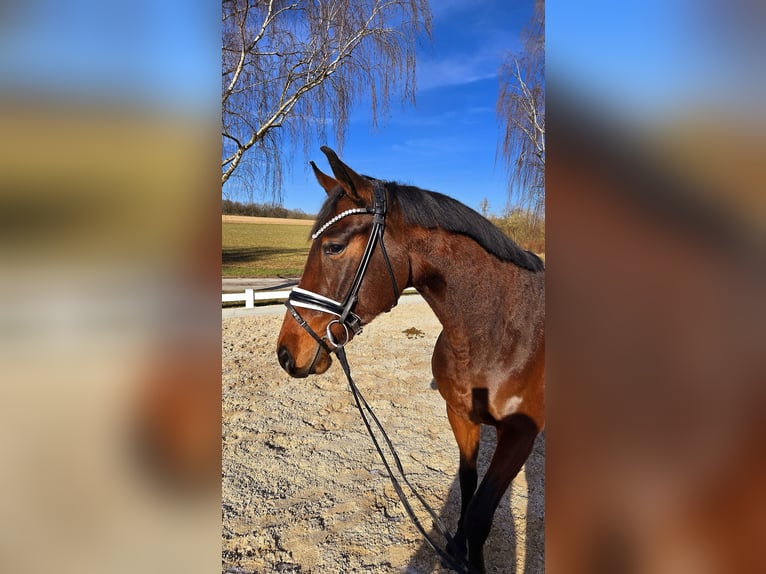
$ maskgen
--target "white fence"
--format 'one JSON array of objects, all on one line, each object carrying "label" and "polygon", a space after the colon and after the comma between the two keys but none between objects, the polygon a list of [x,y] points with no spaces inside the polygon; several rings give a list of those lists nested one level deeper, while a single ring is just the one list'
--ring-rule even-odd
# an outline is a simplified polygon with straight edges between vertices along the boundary
[{"label": "white fence", "polygon": [[[256,300],[262,302],[284,300],[288,297],[290,290],[269,291],[257,291],[251,288],[246,288],[244,292],[232,293],[226,293],[222,294],[222,303],[228,303],[245,302],[245,308],[254,308]],[[413,288],[408,288],[404,290],[403,294],[413,294],[418,292]]]},{"label": "white fence", "polygon": [[222,294],[222,303],[235,302],[245,302],[245,308],[253,308],[255,301],[262,301],[285,300],[288,296],[291,290],[275,291],[256,291],[251,288],[246,288],[244,293],[236,293]]}]

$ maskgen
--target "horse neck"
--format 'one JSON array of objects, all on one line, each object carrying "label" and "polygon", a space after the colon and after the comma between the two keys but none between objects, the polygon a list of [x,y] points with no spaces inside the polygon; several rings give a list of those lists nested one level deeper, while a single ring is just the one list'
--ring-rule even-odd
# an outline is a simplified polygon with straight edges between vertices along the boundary
[{"label": "horse neck", "polygon": [[530,315],[542,318],[544,310],[544,273],[527,271],[509,262],[502,261],[490,254],[470,238],[438,229],[409,234],[412,239],[408,246],[412,284],[423,296],[447,330],[451,328],[458,329],[481,322],[486,325],[497,323],[498,315],[502,315],[504,321],[518,322],[519,325],[528,324]]}]

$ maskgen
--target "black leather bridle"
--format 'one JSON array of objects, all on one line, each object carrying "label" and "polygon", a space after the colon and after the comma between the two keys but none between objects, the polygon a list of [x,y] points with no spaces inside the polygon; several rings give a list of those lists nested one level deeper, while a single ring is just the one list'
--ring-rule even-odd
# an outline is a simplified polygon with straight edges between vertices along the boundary
[{"label": "black leather bridle", "polygon": [[[363,325],[360,317],[353,312],[358,300],[358,294],[376,246],[379,245],[391,279],[394,298],[393,308],[398,303],[399,289],[383,240],[385,228],[386,204],[386,194],[382,183],[376,180],[373,185],[374,199],[373,208],[368,207],[349,209],[333,217],[312,235],[312,240],[316,240],[330,227],[345,217],[358,214],[368,214],[373,216],[373,225],[359,265],[355,273],[348,293],[342,303],[320,294],[296,286],[286,300],[285,305],[299,325],[307,331],[328,354],[346,345],[351,337],[351,332],[358,336],[362,331]],[[327,325],[325,337],[321,337],[314,331],[297,311],[296,307],[319,311],[335,316]],[[334,324],[342,326],[344,330],[344,338],[340,342],[331,331]]]},{"label": "black leather bridle", "polygon": [[[380,422],[359,390],[353,380],[344,347],[348,343],[352,330],[355,335],[361,334],[363,325],[360,317],[353,312],[358,300],[358,294],[375,248],[379,244],[390,276],[395,301],[389,310],[397,305],[400,291],[383,240],[385,231],[386,199],[385,189],[380,182],[374,181],[374,207],[356,208],[342,212],[331,219],[312,235],[312,240],[316,240],[331,226],[345,217],[357,214],[369,214],[373,216],[372,229],[358,268],[355,273],[348,293],[342,303],[325,296],[296,286],[286,300],[285,305],[299,325],[309,333],[319,345],[314,360],[322,348],[329,354],[335,353],[347,378],[349,386],[365,426],[388,473],[389,478],[409,517],[428,543],[442,559],[443,564],[462,574],[476,574],[476,570],[469,564],[458,550],[445,525],[408,479],[395,448]],[[402,487],[375,434],[373,426],[377,427],[393,458],[394,466],[404,482],[431,517],[434,527],[445,539],[449,551],[442,548],[425,528],[411,506]],[[321,337],[314,331],[297,311],[296,307],[319,311],[335,316],[327,325],[325,337]],[[344,328],[344,341],[337,341],[330,328],[337,323]]]}]

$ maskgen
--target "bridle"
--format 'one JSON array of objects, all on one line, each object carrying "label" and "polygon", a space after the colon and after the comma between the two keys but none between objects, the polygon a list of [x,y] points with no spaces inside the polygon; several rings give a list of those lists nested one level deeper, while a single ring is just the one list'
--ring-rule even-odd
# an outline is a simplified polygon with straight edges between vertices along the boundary
[{"label": "bridle", "polygon": [[[353,277],[350,288],[342,303],[320,294],[296,286],[288,296],[285,305],[293,317],[303,329],[307,331],[328,354],[346,345],[351,337],[351,331],[356,335],[361,334],[363,326],[361,318],[353,312],[358,300],[358,294],[376,246],[379,245],[390,276],[394,297],[392,308],[398,303],[399,289],[384,243],[386,207],[386,195],[383,183],[374,180],[373,190],[374,200],[373,207],[356,208],[347,210],[333,217],[312,235],[312,240],[316,240],[330,227],[347,216],[361,214],[373,215],[373,222],[369,237],[359,265]],[[323,312],[337,317],[327,324],[325,337],[321,337],[314,331],[297,311],[296,307]],[[331,330],[334,324],[341,325],[344,333],[342,341],[338,340]]]},{"label": "bridle", "polygon": [[[409,481],[393,444],[373,411],[353,381],[344,348],[350,339],[352,330],[355,335],[361,334],[363,325],[360,317],[353,312],[358,300],[358,294],[375,248],[379,244],[390,276],[394,297],[394,301],[389,310],[397,305],[400,291],[384,243],[386,207],[386,195],[382,182],[374,181],[374,208],[355,208],[344,211],[329,220],[312,235],[312,240],[316,240],[330,227],[347,216],[359,214],[369,214],[373,216],[373,225],[358,268],[355,273],[348,293],[342,303],[320,294],[296,286],[288,296],[285,305],[299,325],[310,334],[319,345],[314,358],[315,362],[320,349],[324,349],[328,354],[335,353],[347,378],[349,386],[365,426],[388,473],[389,478],[409,517],[428,543],[442,559],[443,564],[462,574],[476,574],[475,570],[457,550],[453,539],[438,516]],[[442,548],[427,531],[416,515],[373,430],[373,424],[378,429],[392,456],[395,467],[404,482],[431,517],[434,527],[445,539],[449,551]],[[324,339],[320,337],[308,324],[298,312],[295,307],[320,311],[337,317],[328,323]],[[333,324],[341,325],[344,330],[344,341],[338,341],[332,333]]]}]

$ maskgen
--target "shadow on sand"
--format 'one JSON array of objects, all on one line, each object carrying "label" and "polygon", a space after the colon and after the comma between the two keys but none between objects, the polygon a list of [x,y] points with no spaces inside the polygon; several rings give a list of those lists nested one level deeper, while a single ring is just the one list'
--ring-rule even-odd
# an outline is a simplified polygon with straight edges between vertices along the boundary
[{"label": "shadow on sand", "polygon": [[[514,523],[510,496],[513,486],[509,487],[495,514],[492,532],[485,546],[485,556],[487,573],[497,573],[540,574],[544,572],[544,555],[545,437],[543,432],[536,438],[532,453],[514,483],[518,483],[523,473],[527,483],[527,506],[525,532],[520,536]],[[423,542],[408,564],[401,572],[408,574],[449,573],[453,571],[442,565],[441,560],[427,543]],[[439,516],[441,520],[454,535],[460,511],[460,490],[458,478],[456,474]],[[494,428],[482,426],[479,464],[479,481],[485,473],[496,444]],[[442,540],[437,531],[430,530],[434,540]],[[523,553],[523,564],[517,565],[517,555]],[[457,447],[454,454],[457,460]],[[523,549],[517,546],[523,543]]]},{"label": "shadow on sand", "polygon": [[222,261],[223,265],[237,263],[251,263],[260,261],[271,257],[297,255],[306,254],[308,250],[299,248],[252,247],[254,248],[222,248]]}]

